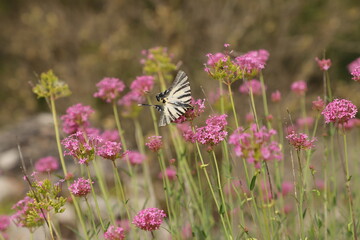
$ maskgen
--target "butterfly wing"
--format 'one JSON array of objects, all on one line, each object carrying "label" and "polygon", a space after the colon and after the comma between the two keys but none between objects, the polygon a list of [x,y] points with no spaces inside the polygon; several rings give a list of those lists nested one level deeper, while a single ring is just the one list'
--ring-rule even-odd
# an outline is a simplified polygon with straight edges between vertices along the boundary
[{"label": "butterfly wing", "polygon": [[170,103],[166,103],[163,107],[163,109],[161,112],[160,120],[159,122],[159,126],[164,126],[177,119],[184,114],[188,109],[192,107],[190,104],[179,103],[175,104]]}]

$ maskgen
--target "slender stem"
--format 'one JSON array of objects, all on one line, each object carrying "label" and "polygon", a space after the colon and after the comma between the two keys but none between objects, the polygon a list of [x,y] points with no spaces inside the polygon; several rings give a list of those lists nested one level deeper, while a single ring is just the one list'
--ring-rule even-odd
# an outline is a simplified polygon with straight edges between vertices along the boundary
[{"label": "slender stem", "polygon": [[90,216],[93,229],[94,234],[96,237],[97,240],[98,238],[98,234],[96,234],[97,230],[97,228],[95,222],[95,218],[92,211],[93,211],[93,209],[90,205],[88,201],[87,197],[85,197],[85,201],[88,208],[88,209],[87,213],[88,212]]},{"label": "slender stem", "polygon": [[[60,141],[59,126],[56,109],[55,101],[54,97],[50,97],[51,109],[52,114],[53,118],[55,134],[58,151],[61,164],[63,170],[64,176],[67,176],[67,171],[62,148]],[[86,239],[89,240],[89,238],[84,221],[83,216],[79,207],[78,201],[77,200],[74,195],[70,193],[73,203],[83,231]],[[71,186],[70,185],[68,181],[66,181],[67,183],[67,187]]]},{"label": "slender stem", "polygon": [[[157,136],[159,136],[159,132],[157,118],[155,113],[155,109],[151,107],[150,106],[150,110],[154,126],[154,129]],[[149,97],[148,95],[147,98],[148,104],[152,105],[152,102],[150,98]]]},{"label": "slender stem", "polygon": [[329,100],[329,102],[332,101],[332,92],[331,88],[330,79],[328,71],[325,71],[326,73],[327,89]]},{"label": "slender stem", "polygon": [[55,240],[53,233],[53,231],[50,217],[50,213],[48,210],[47,215],[48,226],[50,234],[52,240]]},{"label": "slender stem", "polygon": [[123,185],[120,178],[117,167],[115,161],[112,161],[113,166],[113,170],[117,184],[117,185],[119,188],[120,194],[120,198],[122,201],[124,205],[127,215],[128,219],[131,219],[131,214],[130,216],[129,208],[127,202],[125,191],[123,187]]},{"label": "slender stem", "polygon": [[300,177],[299,182],[299,191],[300,197],[299,202],[300,226],[300,239],[302,239],[303,231],[304,228],[303,223],[303,191],[304,193],[303,184],[303,171],[300,156],[300,150],[298,150],[296,151],[297,155],[297,158],[299,166]]},{"label": "slender stem", "polygon": [[236,112],[235,106],[232,93],[231,85],[229,84],[227,84],[230,98],[231,103],[234,117],[235,118],[236,128],[240,127],[239,126],[239,125]]}]

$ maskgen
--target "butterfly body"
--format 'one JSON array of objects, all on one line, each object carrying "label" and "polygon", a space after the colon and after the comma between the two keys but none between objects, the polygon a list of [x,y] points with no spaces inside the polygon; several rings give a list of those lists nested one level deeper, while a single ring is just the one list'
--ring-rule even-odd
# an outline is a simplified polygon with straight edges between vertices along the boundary
[{"label": "butterfly body", "polygon": [[154,107],[161,113],[159,124],[159,126],[164,126],[177,119],[181,116],[184,115],[187,110],[193,108],[190,104],[191,100],[191,93],[190,84],[188,80],[188,76],[183,71],[179,71],[174,81],[170,87],[166,90],[156,95],[157,101],[165,105],[151,105]]}]

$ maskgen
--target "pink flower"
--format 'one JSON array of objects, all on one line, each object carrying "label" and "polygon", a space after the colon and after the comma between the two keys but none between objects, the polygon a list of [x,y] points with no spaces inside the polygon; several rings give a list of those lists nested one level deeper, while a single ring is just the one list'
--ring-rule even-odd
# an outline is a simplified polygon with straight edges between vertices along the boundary
[{"label": "pink flower", "polygon": [[117,130],[106,130],[99,136],[105,141],[119,142],[120,140],[119,134]]},{"label": "pink flower", "polygon": [[[12,208],[12,209],[16,210],[16,213],[11,216],[11,220],[15,223],[15,225],[19,227],[23,227],[32,228],[41,226],[44,222],[44,217],[40,211],[40,210],[34,208],[33,205],[34,200],[27,196],[25,198],[17,202]],[[36,215],[33,213],[37,213],[37,217],[33,218],[34,219],[30,222],[28,218],[31,210],[32,214],[32,215]]]},{"label": "pink flower", "polygon": [[10,224],[10,217],[6,215],[0,215],[0,231],[5,231],[7,229]]},{"label": "pink flower", "polygon": [[39,159],[35,164],[35,169],[38,173],[39,172],[45,173],[55,171],[59,168],[59,164],[57,159],[54,157],[50,156]]},{"label": "pink flower", "polygon": [[271,98],[272,102],[280,102],[281,100],[281,94],[279,90],[277,90],[271,94]]},{"label": "pink flower", "polygon": [[318,190],[324,190],[325,188],[325,184],[323,180],[319,179],[318,178],[315,182],[315,185]]},{"label": "pink flower", "polygon": [[290,145],[292,145],[298,151],[303,149],[304,150],[314,148],[314,143],[316,140],[315,138],[311,139],[305,134],[303,133],[297,133],[293,132],[286,136],[286,139],[288,139]]},{"label": "pink flower", "polygon": [[360,119],[356,118],[352,118],[354,119],[349,119],[348,121],[341,125],[345,128],[344,129],[349,131],[356,127],[359,127],[360,125]]},{"label": "pink flower", "polygon": [[293,191],[294,187],[293,183],[286,181],[285,180],[282,184],[281,188],[282,192],[282,194],[284,197],[289,194],[289,193]]},{"label": "pink flower", "polygon": [[306,93],[307,89],[307,85],[305,81],[296,81],[298,82],[294,82],[291,86],[291,90],[298,95],[302,96]]},{"label": "pink flower", "polygon": [[329,123],[332,122],[338,124],[342,124],[355,117],[357,110],[356,106],[350,101],[345,99],[335,99],[327,105],[323,111],[322,110],[322,115],[324,115],[325,121],[325,123]]},{"label": "pink flower", "polygon": [[134,104],[139,104],[137,103],[143,102],[143,98],[136,93],[137,92],[131,91],[126,94],[120,99],[119,99],[118,103],[119,105],[129,107]]},{"label": "pink flower", "polygon": [[92,180],[82,178],[78,178],[78,179],[74,181],[74,183],[69,186],[69,191],[74,195],[80,197],[86,196],[91,190],[91,184],[94,183],[90,181]]},{"label": "pink flower", "polygon": [[97,155],[102,157],[102,158],[114,161],[117,159],[122,157],[123,156],[121,143],[115,142],[107,141],[102,144],[102,145],[98,147],[97,151]]},{"label": "pink flower", "polygon": [[87,164],[90,162],[89,161],[93,160],[98,147],[99,147],[103,140],[99,137],[98,136],[90,135],[85,140],[83,132],[78,132],[74,134],[73,134],[62,140],[62,144],[65,148],[64,155],[69,155],[73,157],[78,160],[79,164]]},{"label": "pink flower", "polygon": [[348,70],[350,73],[354,71],[354,70],[360,66],[360,57],[358,58],[353,61],[347,66],[348,68]]},{"label": "pink flower", "polygon": [[212,146],[216,145],[224,140],[228,133],[225,129],[227,125],[227,120],[226,122],[227,114],[216,116],[217,115],[211,116],[206,120],[206,126],[202,127],[196,129],[195,137],[197,141],[204,145],[208,145]]},{"label": "pink flower", "polygon": [[148,142],[144,144],[152,151],[155,152],[159,151],[162,147],[163,143],[162,140],[162,136],[150,136],[152,137],[148,137]]},{"label": "pink flower", "polygon": [[84,130],[90,126],[89,119],[90,115],[95,112],[94,111],[90,106],[85,106],[80,103],[70,107],[66,110],[66,114],[61,117],[61,119],[63,123],[63,131],[68,134],[72,134],[80,130]]},{"label": "pink flower", "polygon": [[235,61],[240,68],[248,73],[256,72],[265,68],[265,65],[269,57],[269,53],[267,50],[261,49],[257,51],[251,51],[247,53],[240,56],[236,57]]},{"label": "pink flower", "polygon": [[[167,168],[166,167],[165,174],[169,180],[175,180],[176,178],[177,171],[176,170],[173,166],[171,166]],[[158,176],[161,179],[163,179],[163,174],[161,171]]]},{"label": "pink flower", "polygon": [[314,118],[312,117],[304,117],[306,118],[301,118],[297,119],[297,125],[299,128],[312,127],[314,123]]},{"label": "pink flower", "polygon": [[317,99],[318,100],[312,101],[312,107],[314,110],[321,111],[325,108],[325,103],[318,95]]},{"label": "pink flower", "polygon": [[250,112],[246,114],[245,117],[247,123],[253,123],[255,118],[253,114],[253,113]]},{"label": "pink flower", "polygon": [[325,71],[326,71],[330,68],[332,63],[331,60],[332,59],[321,59],[320,61],[320,59],[316,57],[315,59],[318,64],[318,65],[320,69],[320,70]]},{"label": "pink flower", "polygon": [[134,93],[140,95],[138,96],[142,96],[153,89],[154,83],[154,77],[149,75],[145,75],[141,76],[138,76],[131,84],[130,88]]},{"label": "pink flower", "polygon": [[121,92],[125,89],[125,85],[122,81],[117,78],[103,78],[100,82],[96,84],[98,90],[93,96],[97,98],[100,98],[109,103],[113,101],[118,98]]},{"label": "pink flower", "polygon": [[352,77],[353,75],[352,79],[357,82],[360,82],[360,65],[356,67],[351,73]]},{"label": "pink flower", "polygon": [[192,129],[188,123],[181,123],[176,125],[177,127],[181,132],[184,139],[188,142],[195,143],[196,139],[195,133],[194,133]]},{"label": "pink flower", "polygon": [[244,128],[240,127],[234,131],[234,132],[230,137],[228,143],[234,145],[235,156],[243,157],[250,163],[254,163],[255,167],[259,168],[262,161],[279,160],[283,160],[283,155],[281,151],[280,144],[275,141],[270,140],[272,139],[270,138],[278,133],[272,129],[269,130],[264,126],[258,130],[256,124],[252,124],[250,127],[250,132],[246,132]]},{"label": "pink flower", "polygon": [[208,57],[207,64],[207,65],[212,66],[214,66],[217,62],[221,60],[225,57],[226,57],[226,55],[222,53],[218,52],[220,53],[210,54],[210,53],[206,55]]},{"label": "pink flower", "polygon": [[124,229],[120,227],[116,227],[112,225],[111,225],[104,234],[104,238],[107,240],[121,240],[125,239]]},{"label": "pink flower", "polygon": [[130,223],[128,219],[122,219],[120,220],[119,220],[116,222],[118,226],[119,226],[124,229],[125,232],[129,232],[131,228]]},{"label": "pink flower", "polygon": [[128,159],[132,165],[136,165],[141,164],[146,160],[146,156],[145,155],[140,153],[141,152],[133,151],[128,151],[126,155],[128,157],[124,158],[127,160]]},{"label": "pink flower", "polygon": [[250,94],[250,89],[251,89],[253,94],[257,96],[262,95],[262,87],[260,81],[259,81],[255,79],[247,81],[241,85],[239,89],[240,93],[246,94]]},{"label": "pink flower", "polygon": [[139,228],[146,231],[153,231],[159,229],[160,225],[162,224],[163,220],[166,216],[165,212],[164,211],[157,208],[146,208],[148,209],[141,210],[134,218],[132,223],[136,225]]},{"label": "pink flower", "polygon": [[200,99],[196,100],[192,98],[190,103],[193,107],[192,109],[188,109],[184,114],[174,121],[176,123],[182,123],[186,121],[191,121],[195,119],[197,117],[201,115],[205,110],[205,99]]},{"label": "pink flower", "polygon": [[192,239],[192,228],[190,223],[185,223],[187,224],[184,224],[181,230],[181,235],[182,239]]}]

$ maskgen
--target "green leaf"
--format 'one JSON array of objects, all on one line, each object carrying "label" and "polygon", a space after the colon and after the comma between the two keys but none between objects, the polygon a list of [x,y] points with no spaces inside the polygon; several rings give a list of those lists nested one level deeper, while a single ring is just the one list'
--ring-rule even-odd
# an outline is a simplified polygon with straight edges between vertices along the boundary
[{"label": "green leaf", "polygon": [[255,174],[252,178],[250,185],[250,191],[252,191],[254,189],[256,181],[257,175]]}]

